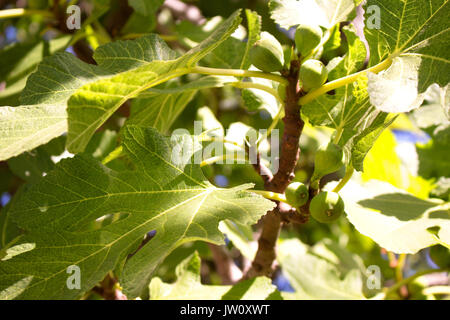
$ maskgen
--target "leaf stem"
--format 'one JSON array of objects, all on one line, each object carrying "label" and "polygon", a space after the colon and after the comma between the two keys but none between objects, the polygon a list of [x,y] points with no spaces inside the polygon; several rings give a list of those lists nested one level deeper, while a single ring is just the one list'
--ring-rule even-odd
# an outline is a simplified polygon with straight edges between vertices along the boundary
[{"label": "leaf stem", "polygon": [[259,147],[259,144],[270,136],[272,131],[274,130],[281,118],[283,118],[285,114],[284,109],[284,101],[283,103],[280,107],[277,113],[273,119],[271,124],[268,128],[266,132],[258,138],[257,144]]},{"label": "leaf stem", "polygon": [[392,62],[392,58],[390,57],[374,66],[356,73],[347,76],[327,83],[319,88],[311,91],[307,94],[299,99],[299,104],[304,105],[312,101],[318,97],[330,91],[351,83],[355,81],[360,77],[368,73],[368,72],[377,73],[386,69],[390,66]]},{"label": "leaf stem", "polygon": [[[124,40],[135,39],[149,34],[147,33],[130,33],[119,37],[119,38]],[[175,35],[170,35],[158,34],[159,37],[163,40],[168,42],[173,41],[175,41],[179,38]]]},{"label": "leaf stem", "polygon": [[[202,167],[219,162],[224,160],[231,159],[230,157],[227,158],[228,155],[227,154],[223,154],[223,155],[216,156],[209,158],[205,160],[200,163],[200,167]],[[245,158],[241,158],[237,157],[239,158],[233,158],[233,160],[238,160],[245,161],[246,163],[247,159]]]},{"label": "leaf stem", "polygon": [[342,136],[343,132],[343,128],[339,127],[336,131],[336,134],[333,140],[334,145],[335,144],[338,144]]},{"label": "leaf stem", "polygon": [[395,292],[400,288],[403,286],[408,284],[417,278],[424,275],[434,273],[445,272],[449,272],[449,269],[429,269],[431,270],[426,270],[418,272],[410,277],[406,278],[401,281],[396,283],[390,287],[386,289],[384,293],[384,297],[386,297]]},{"label": "leaf stem", "polygon": [[286,85],[289,82],[285,78],[279,75],[260,71],[256,71],[237,69],[230,69],[212,68],[206,67],[196,66],[189,69],[189,73],[195,73],[213,75],[229,76],[244,77],[255,77],[262,78],[278,82]]},{"label": "leaf stem", "polygon": [[262,90],[274,96],[279,102],[283,102],[283,101],[278,94],[277,90],[274,89],[269,87],[262,84],[250,82],[234,82],[229,84],[234,87],[243,89],[245,88],[249,88]]},{"label": "leaf stem", "polygon": [[54,18],[54,15],[50,11],[42,10],[27,9],[21,8],[16,8],[12,9],[0,10],[0,19],[4,19],[20,17],[34,15],[40,15],[44,17],[50,18]]},{"label": "leaf stem", "polygon": [[[200,135],[199,138],[199,142],[221,142],[225,144],[231,144],[238,147],[243,148],[240,144],[234,141],[228,140],[224,138],[218,137],[214,137],[202,135]],[[214,128],[213,130],[215,130]]]},{"label": "leaf stem", "polygon": [[248,192],[252,192],[260,195],[267,199],[271,200],[284,202],[287,203],[287,200],[284,194],[277,193],[263,190],[248,190]]},{"label": "leaf stem", "polygon": [[350,164],[351,165],[347,166],[345,175],[341,181],[339,183],[333,190],[333,192],[339,192],[347,183],[351,178],[354,172],[354,169],[352,165]]},{"label": "leaf stem", "polygon": [[400,254],[398,259],[397,260],[397,264],[395,268],[395,271],[396,281],[399,282],[403,280],[403,270],[406,260],[406,254]]},{"label": "leaf stem", "polygon": [[121,156],[122,155],[123,147],[121,146],[119,146],[111,152],[102,160],[102,164],[105,165],[115,159]]}]

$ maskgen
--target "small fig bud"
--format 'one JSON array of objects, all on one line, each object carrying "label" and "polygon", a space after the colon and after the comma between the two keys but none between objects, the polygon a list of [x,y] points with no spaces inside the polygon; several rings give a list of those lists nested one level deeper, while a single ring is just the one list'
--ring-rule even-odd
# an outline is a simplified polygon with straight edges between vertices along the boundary
[{"label": "small fig bud", "polygon": [[261,70],[265,72],[274,72],[279,71],[283,68],[284,60],[284,55],[282,47],[278,40],[269,33],[267,32],[262,32],[261,37],[250,50],[249,55],[251,63],[256,67]]},{"label": "small fig bud", "polygon": [[321,192],[313,198],[310,204],[310,212],[312,217],[319,222],[324,223],[328,223],[332,222],[336,220],[341,216],[344,211],[344,203],[342,199],[338,194],[334,192]]},{"label": "small fig bud", "polygon": [[294,182],[290,184],[289,185],[285,191],[285,195],[288,203],[292,206],[297,208],[302,206],[308,201],[309,195],[308,187],[304,184],[300,182]]},{"label": "small fig bud", "polygon": [[307,60],[301,65],[299,73],[299,78],[302,83],[303,91],[309,91],[312,89],[317,88],[323,85],[327,81],[328,73],[327,69],[321,61],[312,59]]},{"label": "small fig bud", "polygon": [[321,178],[326,175],[334,172],[340,169],[344,164],[344,154],[342,149],[339,145],[330,142],[321,146],[320,146],[315,155],[315,164],[314,171],[312,176],[311,181],[315,181]]},{"label": "small fig bud", "polygon": [[307,57],[320,43],[323,35],[322,29],[318,26],[303,25],[299,25],[296,30],[295,37],[295,42],[298,53],[303,57]]}]

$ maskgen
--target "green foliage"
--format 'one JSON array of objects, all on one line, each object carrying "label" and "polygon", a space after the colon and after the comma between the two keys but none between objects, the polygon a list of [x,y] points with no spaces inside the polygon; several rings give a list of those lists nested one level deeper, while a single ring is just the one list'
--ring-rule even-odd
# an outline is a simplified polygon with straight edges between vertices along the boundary
[{"label": "green foliage", "polygon": [[[303,300],[320,299],[336,300],[365,299],[362,291],[363,283],[363,278],[361,265],[361,261],[356,257],[350,254],[343,249],[331,244],[327,244],[324,248],[320,246],[309,248],[296,239],[283,241],[280,245],[280,250],[278,259],[287,277],[290,281],[295,290],[295,294],[283,293],[284,299],[299,299]],[[302,265],[302,272],[298,272],[298,265]],[[344,268],[344,261],[346,261],[348,268]]]},{"label": "green foliage", "polygon": [[210,285],[202,285],[200,279],[200,273],[201,261],[197,251],[194,254],[188,257],[178,265],[176,269],[177,279],[175,283],[169,284],[162,282],[160,278],[153,278],[149,287],[151,300],[175,300],[179,299],[184,300],[263,300],[268,299],[270,295],[276,292],[275,286],[271,284],[270,278],[261,277],[247,280],[233,286],[225,285],[218,286]]},{"label": "green foliage", "polygon": [[430,248],[430,253],[429,253],[431,258],[435,264],[442,268],[450,268],[450,253],[449,249],[443,246],[439,245],[435,245]]},{"label": "green foliage", "polygon": [[[29,1],[25,11],[0,10],[0,61],[0,148],[0,299],[107,299],[105,292],[122,292],[130,299],[365,299],[441,299],[448,288],[430,287],[423,277],[401,279],[400,274],[433,272],[431,260],[441,268],[448,268],[450,239],[449,177],[450,120],[448,0],[350,0],[251,0],[251,9],[236,10],[250,2],[185,1],[181,11],[160,0],[81,0],[82,20],[81,29],[69,32],[64,21],[67,2]],[[69,269],[75,266],[81,269],[80,289],[72,291],[68,285]],[[369,288],[371,277],[366,266],[380,267],[379,285]],[[279,291],[274,285],[283,274],[295,292]],[[399,134],[408,134],[419,142],[399,142]],[[400,254],[398,267],[392,268],[394,253]],[[359,4],[366,14],[354,20]],[[266,277],[275,265],[279,266],[272,279]],[[409,290],[408,297],[395,289],[400,286]],[[249,278],[235,280],[248,271]],[[236,271],[232,278],[225,270]]]},{"label": "green foliage", "polygon": [[[123,148],[136,166],[136,171],[115,172],[103,166],[92,158],[81,155],[69,160],[64,160],[38,184],[27,190],[10,210],[17,224],[28,232],[21,240],[21,246],[33,243],[36,248],[2,262],[1,279],[1,291],[5,297],[28,298],[46,297],[75,298],[101,280],[107,272],[122,264],[121,277],[125,291],[131,298],[140,294],[153,270],[171,251],[184,242],[195,239],[202,239],[219,244],[224,239],[216,227],[221,220],[230,219],[243,223],[255,223],[265,212],[274,206],[271,202],[243,191],[250,186],[246,185],[228,190],[215,188],[206,181],[198,165],[190,164],[193,154],[187,154],[176,163],[170,162],[173,148],[194,143],[189,136],[181,136],[172,144],[153,129],[143,129],[133,126],[126,126],[123,133]],[[70,265],[78,265],[84,274],[90,274],[89,281],[84,281],[82,291],[69,290],[65,285],[66,268]],[[125,214],[125,218],[92,231],[89,223],[101,217],[119,213]],[[125,257],[135,250],[135,245],[149,230],[157,230],[157,236],[123,265]],[[27,280],[29,285],[25,290],[12,289],[14,283]],[[42,285],[52,289],[43,294],[40,290]],[[36,267],[30,270],[27,266],[32,260]],[[198,151],[198,146],[193,145],[187,150]],[[143,261],[141,257],[148,256],[151,251],[151,258]]]},{"label": "green foliage", "polygon": [[299,24],[310,25],[319,25],[328,29],[340,22],[352,20],[355,15],[354,7],[363,1],[359,0],[330,0],[326,1],[320,0],[298,0],[271,0],[269,3],[269,7],[271,11],[271,17],[282,27],[288,29]]},{"label": "green foliage", "polygon": [[19,104],[18,98],[26,83],[27,77],[36,70],[36,66],[41,62],[44,57],[52,54],[66,47],[69,40],[68,35],[48,41],[38,40],[28,43],[15,43],[3,49],[0,53],[0,59],[2,63],[0,67],[0,82],[5,82],[6,88],[5,90],[0,91],[0,101],[1,105],[11,105],[15,106]]},{"label": "green foliage", "polygon": [[[359,232],[369,237],[387,250],[398,253],[414,254],[422,249],[435,244],[450,242],[450,219],[448,203],[436,199],[424,200],[418,198],[385,182],[372,180],[364,184],[350,183],[341,191],[341,195],[344,200],[347,216],[350,221]],[[435,236],[427,230],[434,227],[438,229]]]},{"label": "green foliage", "polygon": [[365,33],[370,49],[371,54],[369,64],[372,66],[389,57],[393,58],[393,65],[387,70],[378,75],[369,74],[369,83],[368,88],[371,102],[380,110],[387,112],[405,112],[420,106],[424,98],[423,94],[431,84],[436,83],[442,87],[446,86],[449,81],[450,67],[450,52],[441,44],[450,42],[450,31],[442,27],[447,24],[450,11],[450,4],[448,0],[426,1],[416,0],[410,1],[394,0],[371,0],[366,2],[366,8],[376,4],[379,8],[382,21],[380,29],[371,29],[366,26]]}]

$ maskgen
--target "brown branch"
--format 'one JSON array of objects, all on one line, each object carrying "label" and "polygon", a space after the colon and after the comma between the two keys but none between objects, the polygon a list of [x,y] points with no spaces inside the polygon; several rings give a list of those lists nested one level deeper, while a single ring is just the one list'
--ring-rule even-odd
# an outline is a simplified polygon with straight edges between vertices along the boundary
[{"label": "brown branch", "polygon": [[225,285],[234,284],[239,281],[242,277],[242,271],[238,268],[234,262],[225,250],[223,246],[218,246],[213,244],[209,244],[209,247],[212,253],[217,272],[221,278],[223,284]]},{"label": "brown branch", "polygon": [[247,154],[249,159],[253,160],[254,159],[257,161],[253,163],[254,162],[250,161],[254,169],[261,177],[264,182],[265,189],[268,186],[273,178],[273,175],[270,169],[265,166],[261,161],[261,157],[260,153],[259,153],[256,145],[252,145],[247,141],[244,145],[246,154]]},{"label": "brown branch", "polygon": [[120,34],[120,32],[125,25],[132,14],[133,10],[128,4],[128,0],[115,0],[111,2],[111,8],[103,19],[103,24],[105,28],[112,37],[115,37]]},{"label": "brown branch", "polygon": [[73,45],[73,49],[77,57],[81,60],[87,63],[92,64],[96,64],[96,62],[93,57],[93,50],[90,48],[85,40],[79,40]]},{"label": "brown branch", "polygon": [[[286,188],[295,176],[294,172],[299,156],[300,151],[299,146],[299,141],[304,125],[304,123],[300,117],[300,108],[298,101],[301,95],[300,89],[298,83],[298,75],[299,65],[298,61],[292,61],[290,70],[284,74],[289,83],[286,89],[285,116],[283,119],[284,125],[284,129],[281,148],[281,153],[279,169],[270,181],[265,183],[265,189],[269,191],[280,193],[284,193]],[[292,208],[282,203],[277,203],[275,209],[267,213],[263,220],[262,232],[258,241],[258,249],[255,258],[249,271],[245,274],[244,279],[262,275],[270,276],[273,271],[272,267],[276,257],[276,244],[283,221],[290,220],[295,218],[299,223],[303,223],[308,220],[308,216],[300,215]]]}]

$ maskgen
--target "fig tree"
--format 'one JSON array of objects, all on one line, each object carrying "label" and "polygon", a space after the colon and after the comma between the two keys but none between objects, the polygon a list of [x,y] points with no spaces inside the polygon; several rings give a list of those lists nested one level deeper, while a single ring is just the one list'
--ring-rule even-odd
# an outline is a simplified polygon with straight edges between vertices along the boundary
[{"label": "fig tree", "polygon": [[340,169],[344,164],[344,155],[343,150],[340,146],[330,142],[327,144],[321,145],[315,154],[314,171],[312,176],[311,181],[315,181],[321,178],[326,175],[334,172]]},{"label": "fig tree", "polygon": [[267,32],[262,32],[261,37],[250,50],[249,55],[251,63],[256,67],[261,70],[267,72],[274,72],[279,71],[283,68],[284,60],[284,55],[282,47],[278,40],[269,33]]},{"label": "fig tree", "polygon": [[320,44],[323,34],[322,29],[318,26],[303,25],[299,25],[296,30],[295,37],[295,44],[298,52],[302,57],[306,57]]},{"label": "fig tree", "polygon": [[294,182],[290,184],[289,185],[285,191],[285,195],[288,203],[292,206],[297,208],[298,207],[302,206],[308,201],[309,195],[308,187],[304,184],[300,182]]},{"label": "fig tree", "polygon": [[325,191],[326,192],[321,192],[313,198],[310,204],[310,212],[313,218],[319,222],[324,223],[328,223],[332,222],[336,220],[341,216],[344,211],[344,203],[341,197],[337,193],[333,192]]},{"label": "fig tree", "polygon": [[323,85],[327,81],[328,73],[327,69],[321,61],[313,59],[308,59],[301,65],[299,73],[299,78],[302,83],[303,90],[306,91],[317,88]]}]

